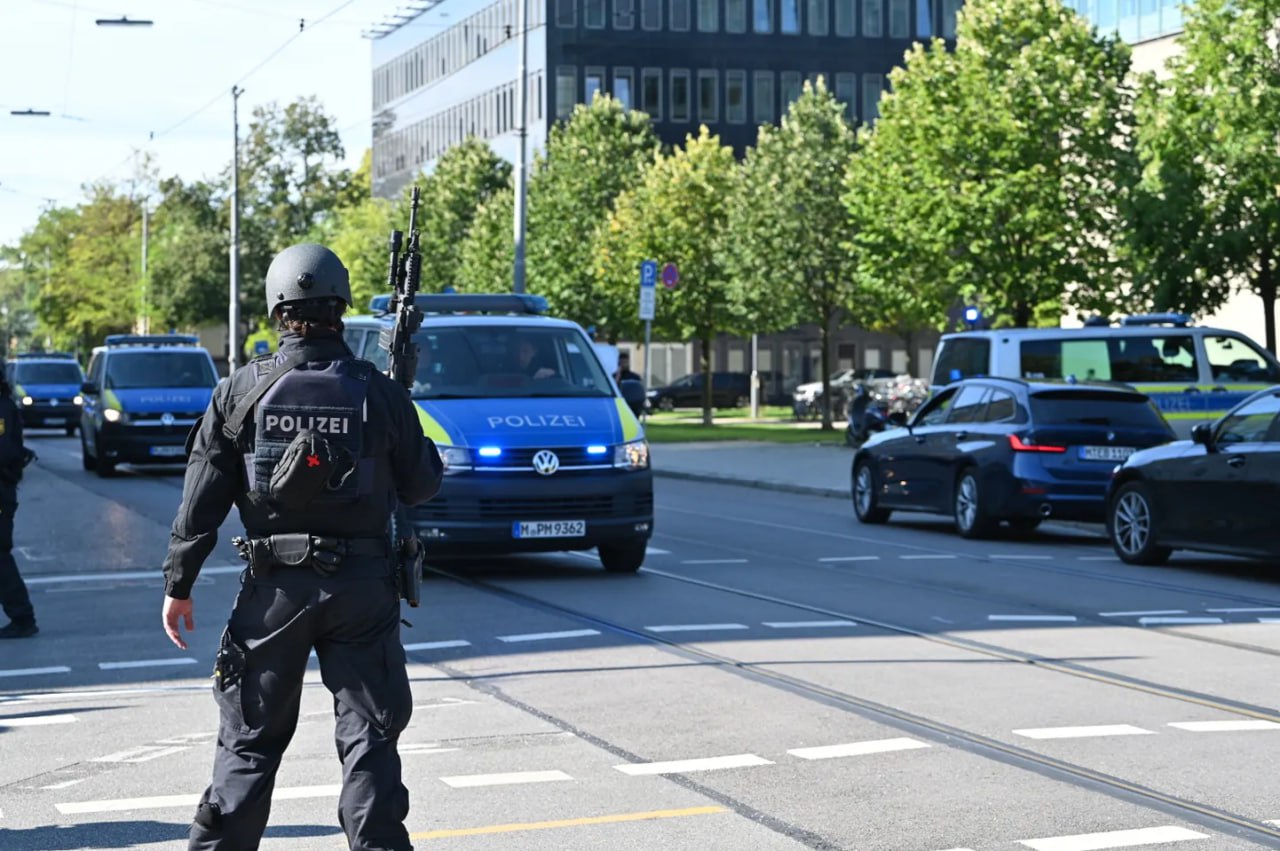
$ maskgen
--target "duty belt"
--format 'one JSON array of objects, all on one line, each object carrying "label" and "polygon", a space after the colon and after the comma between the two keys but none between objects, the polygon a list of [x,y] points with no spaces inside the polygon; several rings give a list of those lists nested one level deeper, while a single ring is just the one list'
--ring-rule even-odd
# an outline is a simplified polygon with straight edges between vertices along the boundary
[{"label": "duty belt", "polygon": [[261,580],[277,569],[310,567],[323,576],[331,576],[338,572],[345,558],[389,558],[391,549],[388,538],[340,538],[312,535],[304,533],[290,533],[250,538],[236,537],[231,539],[241,558],[248,562],[251,574]]}]

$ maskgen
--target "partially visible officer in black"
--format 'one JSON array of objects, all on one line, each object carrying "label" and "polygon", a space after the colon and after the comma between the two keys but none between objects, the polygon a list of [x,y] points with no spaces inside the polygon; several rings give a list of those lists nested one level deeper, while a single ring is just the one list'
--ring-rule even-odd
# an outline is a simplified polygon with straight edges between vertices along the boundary
[{"label": "partially visible officer in black", "polygon": [[214,695],[222,714],[211,783],[202,797],[190,831],[189,849],[231,851],[256,850],[266,825],[277,768],[296,727],[308,655],[315,648],[324,684],[334,694],[338,753],[344,769],[338,816],[352,850],[401,851],[412,848],[404,823],[410,805],[396,745],[409,720],[412,703],[400,633],[400,606],[388,526],[397,502],[413,506],[437,492],[443,471],[436,446],[424,436],[407,392],[368,362],[356,359],[343,341],[341,316],[352,300],[347,269],[333,252],[318,244],[288,247],[273,259],[266,276],[267,303],[283,334],[278,352],[252,361],[218,386],[207,411],[191,432],[183,500],[174,524],[165,569],[164,627],[173,643],[185,649],[178,622],[193,630],[192,589],[201,566],[214,547],[218,529],[234,503],[247,532],[233,541],[249,564],[217,654]]},{"label": "partially visible officer in black", "polygon": [[34,611],[27,589],[12,554],[15,515],[18,506],[17,490],[24,468],[35,455],[24,447],[21,415],[13,398],[12,389],[6,378],[4,361],[0,358],[0,605],[10,622],[0,630],[0,639],[30,638],[38,633]]}]

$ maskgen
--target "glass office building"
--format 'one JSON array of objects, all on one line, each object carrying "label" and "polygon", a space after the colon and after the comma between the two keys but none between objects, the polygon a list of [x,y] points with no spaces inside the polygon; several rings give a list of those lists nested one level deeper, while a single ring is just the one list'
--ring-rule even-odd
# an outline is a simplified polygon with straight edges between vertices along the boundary
[{"label": "glass office building", "polygon": [[1122,40],[1131,43],[1153,40],[1178,33],[1183,29],[1182,1],[1178,0],[1064,0],[1064,4],[1090,20],[1103,32],[1116,32]]}]

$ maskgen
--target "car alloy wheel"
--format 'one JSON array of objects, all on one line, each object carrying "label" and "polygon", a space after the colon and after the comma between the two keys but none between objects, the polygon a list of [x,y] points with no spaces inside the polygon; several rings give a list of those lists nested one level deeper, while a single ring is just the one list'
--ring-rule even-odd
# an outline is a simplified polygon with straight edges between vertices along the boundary
[{"label": "car alloy wheel", "polygon": [[994,522],[986,515],[986,511],[982,503],[981,490],[975,470],[971,469],[962,473],[957,482],[954,499],[954,518],[957,529],[962,536],[968,538],[984,537],[991,529]]},{"label": "car alloy wheel", "polygon": [[855,513],[860,522],[870,524],[878,524],[886,522],[890,516],[890,511],[876,506],[874,477],[870,462],[864,461],[858,464],[854,472],[853,483],[853,498]]},{"label": "car alloy wheel", "polygon": [[1112,503],[1108,524],[1113,547],[1122,560],[1129,564],[1154,565],[1165,563],[1171,554],[1171,548],[1156,545],[1154,514],[1148,495],[1140,483],[1130,483],[1121,489]]}]

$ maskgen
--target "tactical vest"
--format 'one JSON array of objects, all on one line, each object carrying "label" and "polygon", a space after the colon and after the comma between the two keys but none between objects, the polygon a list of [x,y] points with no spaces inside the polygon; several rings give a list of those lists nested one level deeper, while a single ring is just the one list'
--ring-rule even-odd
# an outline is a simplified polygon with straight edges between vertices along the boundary
[{"label": "tactical vest", "polygon": [[[333,361],[301,364],[279,379],[259,400],[254,413],[255,433],[253,448],[246,456],[246,467],[251,490],[263,496],[269,493],[272,474],[285,451],[301,431],[310,430],[320,434],[333,445],[346,449],[358,462],[357,469],[341,486],[326,493],[318,502],[331,505],[353,503],[369,496],[373,489],[372,463],[364,453],[364,428],[367,418],[366,400],[374,367],[370,362],[358,360]],[[269,358],[254,362],[259,382],[270,374],[277,362]]]}]

